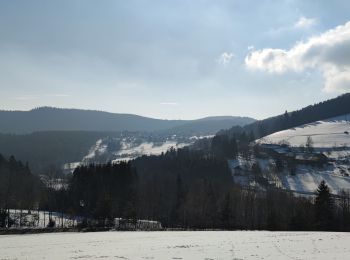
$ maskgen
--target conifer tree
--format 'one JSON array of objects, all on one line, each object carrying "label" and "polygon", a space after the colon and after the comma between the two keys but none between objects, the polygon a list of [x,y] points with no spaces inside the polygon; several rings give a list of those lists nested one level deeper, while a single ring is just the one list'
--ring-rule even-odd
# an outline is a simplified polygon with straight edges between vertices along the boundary
[{"label": "conifer tree", "polygon": [[334,203],[328,186],[324,180],[322,180],[318,187],[317,192],[317,196],[315,200],[315,209],[316,227],[322,230],[328,230],[332,229],[333,225],[333,207]]}]

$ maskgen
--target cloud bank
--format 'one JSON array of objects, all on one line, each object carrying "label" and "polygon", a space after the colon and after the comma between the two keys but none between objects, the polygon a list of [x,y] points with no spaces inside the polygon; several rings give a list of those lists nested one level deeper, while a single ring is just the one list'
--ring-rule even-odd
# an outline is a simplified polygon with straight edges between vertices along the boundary
[{"label": "cloud bank", "polygon": [[267,48],[250,52],[245,59],[246,66],[251,69],[266,71],[272,73],[283,73],[289,71],[301,72],[307,69],[317,69],[321,71],[325,79],[324,90],[328,92],[343,92],[350,91],[350,22],[345,23],[347,24],[342,25],[311,38],[304,42],[298,42],[290,50]]}]

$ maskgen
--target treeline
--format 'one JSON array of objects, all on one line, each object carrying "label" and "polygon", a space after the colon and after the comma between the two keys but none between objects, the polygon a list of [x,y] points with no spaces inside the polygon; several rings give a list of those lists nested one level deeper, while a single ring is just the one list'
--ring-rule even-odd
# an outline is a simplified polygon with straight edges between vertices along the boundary
[{"label": "treeline", "polygon": [[160,156],[141,157],[132,163],[136,167],[139,177],[139,213],[141,218],[152,219],[159,220],[165,227],[209,227],[213,225],[213,221],[217,212],[217,204],[221,198],[221,193],[229,190],[232,183],[232,177],[226,161],[206,154],[200,151],[192,151],[188,149],[181,149],[176,151],[172,150]]},{"label": "treeline", "polygon": [[320,184],[315,199],[296,196],[288,192],[268,186],[264,189],[251,187],[245,188],[235,185],[226,161],[215,156],[199,151],[181,149],[177,151],[173,150],[159,156],[145,156],[128,163],[83,166],[76,169],[67,186],[63,186],[59,189],[51,187],[44,187],[38,178],[30,173],[29,167],[11,157],[8,160],[0,156],[0,226],[4,228],[6,221],[10,223],[8,209],[36,209],[62,213],[72,216],[78,216],[84,220],[81,225],[113,226],[113,218],[119,217],[130,219],[147,219],[160,221],[165,228],[202,229],[226,229],[230,230],[241,229],[268,230],[321,230],[350,231],[350,194],[346,191],[335,197],[324,182]]},{"label": "treeline", "polygon": [[116,216],[124,218],[136,218],[137,187],[138,181],[136,171],[130,163],[122,162],[118,164],[94,165],[78,167],[75,171],[70,181],[68,192],[68,205],[71,209],[73,214],[89,218],[96,219],[102,222],[106,219],[111,220]]},{"label": "treeline", "polygon": [[[78,167],[74,172],[67,189],[57,191],[48,189],[45,203],[41,203],[43,209],[51,211],[64,211],[65,213],[96,221],[98,225],[105,225],[112,222],[115,217],[119,217],[131,219],[146,219],[159,220],[166,227],[183,227],[188,222],[189,227],[200,226],[204,227],[210,226],[215,214],[216,209],[214,206],[221,190],[228,190],[232,182],[230,171],[225,161],[219,160],[212,156],[206,156],[201,152],[191,151],[187,149],[182,149],[178,151],[172,149],[166,153],[159,156],[145,156],[128,163],[124,162],[116,164],[94,165]],[[183,213],[184,209],[190,217],[185,217]],[[199,211],[199,207],[204,208]]]},{"label": "treeline", "polygon": [[191,148],[195,150],[199,150],[205,152],[223,160],[226,159],[232,159],[238,156],[248,159],[254,153],[254,149],[252,149],[251,144],[255,139],[253,132],[248,133],[244,132],[241,127],[236,126],[234,131],[232,131],[228,134],[224,134],[220,133],[216,135],[212,138],[206,138],[197,140],[192,146]]},{"label": "treeline", "polygon": [[43,186],[40,180],[37,176],[32,175],[27,164],[24,164],[20,161],[18,161],[12,156],[7,159],[0,154],[0,227],[4,227],[6,219],[8,215],[9,209],[30,209],[37,208],[40,201],[43,189]]},{"label": "treeline", "polygon": [[350,113],[350,93],[346,93],[336,98],[332,99],[312,105],[306,107],[292,112],[286,112],[281,115],[254,122],[243,127],[239,127],[235,126],[228,130],[219,131],[218,135],[225,135],[230,136],[234,134],[240,134],[244,131],[248,136],[251,132],[257,138],[259,138],[271,134],[275,132],[280,131],[312,122],[330,118]]},{"label": "treeline", "polygon": [[[248,188],[239,187],[233,183],[226,161],[199,151],[192,151],[188,149],[182,149],[177,151],[173,150],[159,156],[145,156],[128,163],[84,166],[76,169],[66,189],[57,190],[47,189],[45,199],[40,204],[42,209],[62,212],[72,215],[79,216],[87,220],[94,220],[94,225],[109,226],[113,225],[113,218],[120,217],[130,219],[148,219],[160,221],[165,228],[203,229],[226,229],[230,230],[241,229],[268,230],[325,230],[350,231],[350,194],[345,192],[335,198],[325,183],[321,183],[315,199],[301,197],[297,197],[291,193],[267,186],[264,190],[252,187]],[[85,221],[83,225],[89,225],[93,222]]]}]

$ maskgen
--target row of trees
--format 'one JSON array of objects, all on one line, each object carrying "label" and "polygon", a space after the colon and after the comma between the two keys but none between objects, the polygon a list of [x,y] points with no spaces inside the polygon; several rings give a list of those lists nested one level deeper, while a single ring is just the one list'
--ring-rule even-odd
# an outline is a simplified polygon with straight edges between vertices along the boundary
[{"label": "row of trees", "polygon": [[30,209],[37,208],[43,188],[41,181],[36,176],[32,175],[27,164],[24,164],[20,161],[18,161],[12,156],[7,159],[0,154],[0,227],[4,227],[6,221],[8,222],[9,209]]},{"label": "row of trees", "polygon": [[226,158],[234,158],[240,155],[245,158],[249,158],[252,152],[250,147],[250,143],[256,139],[252,131],[247,135],[246,132],[237,130],[237,132],[233,132],[229,135],[222,134],[218,134],[211,139],[209,151],[217,157]]},{"label": "row of trees", "polygon": [[333,197],[325,182],[321,183],[317,191],[317,195],[315,199],[299,197],[285,191],[266,186],[266,190],[239,187],[233,183],[226,161],[199,151],[194,151],[187,149],[173,150],[159,156],[145,156],[128,163],[83,166],[76,169],[69,183],[68,187],[60,189],[44,188],[38,179],[29,172],[28,167],[11,157],[8,161],[1,156],[0,165],[0,217],[0,225],[4,226],[4,220],[7,210],[11,208],[39,209],[59,212],[88,219],[96,220],[100,225],[112,224],[113,218],[118,217],[133,219],[150,219],[160,221],[165,227],[203,229],[210,228],[231,229],[304,230],[335,230],[350,231],[350,194],[343,191],[339,197]]}]

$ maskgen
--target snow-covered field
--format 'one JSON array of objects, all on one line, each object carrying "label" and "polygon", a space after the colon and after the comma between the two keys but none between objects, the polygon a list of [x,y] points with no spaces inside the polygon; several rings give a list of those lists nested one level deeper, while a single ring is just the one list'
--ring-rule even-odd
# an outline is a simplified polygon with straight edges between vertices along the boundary
[{"label": "snow-covered field", "polygon": [[85,233],[60,233],[25,235],[8,235],[0,237],[0,259],[125,259],[139,260],[149,259],[158,260],[175,259],[193,260],[248,259],[331,259],[350,259],[350,233],[296,232],[235,231],[210,231],[196,232],[191,232],[107,232]]},{"label": "snow-covered field", "polygon": [[285,141],[289,142],[292,146],[296,146],[305,145],[307,137],[311,135],[315,147],[335,147],[350,146],[350,114],[345,115],[324,120],[308,124],[282,131],[274,133],[265,137],[260,140],[261,143],[274,143],[276,144],[280,142]]}]

